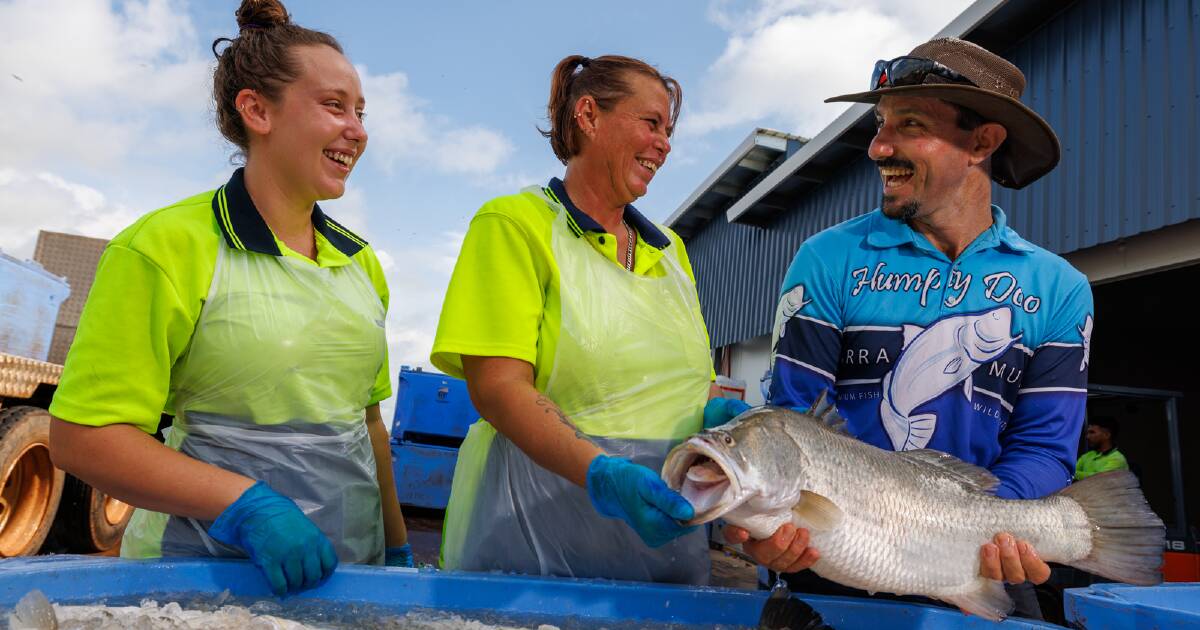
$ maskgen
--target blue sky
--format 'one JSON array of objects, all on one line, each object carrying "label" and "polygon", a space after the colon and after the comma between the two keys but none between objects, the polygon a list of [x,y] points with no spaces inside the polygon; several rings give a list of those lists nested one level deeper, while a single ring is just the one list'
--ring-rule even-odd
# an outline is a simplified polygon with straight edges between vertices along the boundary
[{"label": "blue sky", "polygon": [[[651,218],[662,222],[753,128],[763,126],[811,137],[846,108],[844,104],[821,104],[826,96],[865,88],[873,60],[901,55],[937,32],[970,3],[963,0],[898,5],[880,0],[611,1],[443,2],[287,1],[295,22],[337,36],[363,77],[371,140],[343,198],[321,204],[333,216],[370,240],[386,265],[393,297],[388,326],[392,365],[426,363],[441,300],[462,237],[475,210],[488,199],[562,173],[537,125],[543,125],[551,69],[564,55],[618,53],[643,58],[682,82],[685,102],[670,158],[637,206]],[[0,249],[19,257],[30,257],[39,228],[108,238],[144,213],[225,182],[233,152],[214,129],[210,99],[213,38],[235,34],[234,1],[0,0],[0,144],[6,148],[0,158]]]}]

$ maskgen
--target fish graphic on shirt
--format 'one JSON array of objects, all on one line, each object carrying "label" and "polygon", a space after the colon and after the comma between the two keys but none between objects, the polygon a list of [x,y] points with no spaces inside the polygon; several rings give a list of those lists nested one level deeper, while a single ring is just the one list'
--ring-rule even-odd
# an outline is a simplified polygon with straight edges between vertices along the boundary
[{"label": "fish graphic on shirt", "polygon": [[882,381],[883,397],[880,405],[881,421],[896,451],[925,449],[936,428],[937,418],[933,413],[912,415],[913,410],[961,384],[965,395],[970,400],[973,389],[972,373],[980,366],[1000,356],[1021,338],[1011,335],[1012,314],[1008,307],[1000,307],[981,313],[947,317],[925,328],[905,324],[902,350],[892,371]]}]

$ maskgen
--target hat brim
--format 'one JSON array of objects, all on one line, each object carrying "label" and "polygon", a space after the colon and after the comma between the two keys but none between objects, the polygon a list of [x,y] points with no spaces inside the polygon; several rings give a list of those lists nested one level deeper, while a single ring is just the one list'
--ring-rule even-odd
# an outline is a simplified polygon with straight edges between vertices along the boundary
[{"label": "hat brim", "polygon": [[842,102],[878,103],[881,97],[889,95],[936,98],[960,105],[976,112],[986,120],[1004,125],[1008,138],[992,158],[992,178],[1001,185],[1015,189],[1023,188],[1052,170],[1060,160],[1061,152],[1059,140],[1050,125],[1036,113],[1019,100],[970,85],[936,83],[883,88],[871,91],[841,95],[825,99],[825,103]]}]

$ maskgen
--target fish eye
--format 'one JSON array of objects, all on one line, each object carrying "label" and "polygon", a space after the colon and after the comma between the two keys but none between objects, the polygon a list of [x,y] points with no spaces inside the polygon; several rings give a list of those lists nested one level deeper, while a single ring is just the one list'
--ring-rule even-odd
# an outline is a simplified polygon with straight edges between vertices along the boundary
[{"label": "fish eye", "polygon": [[735,442],[731,435],[727,434],[727,433],[722,435],[722,439],[727,446],[733,446]]}]

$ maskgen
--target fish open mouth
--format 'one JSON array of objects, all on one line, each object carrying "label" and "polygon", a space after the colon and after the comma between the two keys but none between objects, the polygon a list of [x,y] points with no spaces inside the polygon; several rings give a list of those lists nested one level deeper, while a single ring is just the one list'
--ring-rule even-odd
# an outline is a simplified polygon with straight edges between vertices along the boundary
[{"label": "fish open mouth", "polygon": [[695,517],[686,524],[691,525],[708,522],[726,513],[739,503],[740,486],[735,475],[731,475],[724,464],[710,456],[702,440],[695,437],[675,449],[668,457],[664,469],[664,481],[691,503],[695,511]]}]

